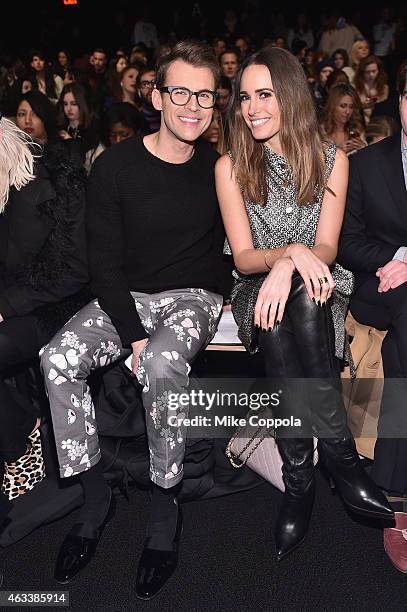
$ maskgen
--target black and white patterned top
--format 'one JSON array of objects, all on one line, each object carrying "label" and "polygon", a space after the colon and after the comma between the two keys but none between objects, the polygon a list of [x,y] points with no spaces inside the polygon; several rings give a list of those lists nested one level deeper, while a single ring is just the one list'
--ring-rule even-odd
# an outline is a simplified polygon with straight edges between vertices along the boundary
[{"label": "black and white patterned top", "polygon": [[[292,171],[285,158],[275,153],[264,144],[264,151],[267,168],[267,178],[268,194],[266,206],[244,201],[252,232],[253,246],[258,249],[269,249],[278,248],[293,243],[302,243],[310,247],[314,246],[324,190],[319,190],[313,203],[298,205],[296,201],[296,192]],[[256,353],[258,348],[253,331],[253,315],[258,293],[266,275],[262,274],[243,275],[234,269],[235,282],[232,291],[232,311],[239,328],[239,337],[249,352]],[[336,284],[330,301],[335,331],[335,353],[340,359],[344,358],[346,337],[344,327],[349,298],[353,290],[354,280],[352,273],[336,264],[330,269]],[[336,146],[332,143],[325,143],[326,177],[328,178],[333,168],[336,154]],[[224,253],[231,254],[230,246],[226,243]]]}]

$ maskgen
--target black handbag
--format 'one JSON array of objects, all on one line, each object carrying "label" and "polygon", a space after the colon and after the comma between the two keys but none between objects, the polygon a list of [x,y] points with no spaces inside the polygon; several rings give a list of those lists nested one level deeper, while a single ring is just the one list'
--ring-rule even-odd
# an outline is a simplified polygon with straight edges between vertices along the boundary
[{"label": "black handbag", "polygon": [[123,361],[103,372],[97,393],[95,389],[97,384],[94,379],[92,383],[92,395],[96,398],[95,409],[98,426],[99,436],[118,438],[133,438],[145,435],[145,421],[144,410],[141,398],[142,387],[134,377],[133,379]]}]

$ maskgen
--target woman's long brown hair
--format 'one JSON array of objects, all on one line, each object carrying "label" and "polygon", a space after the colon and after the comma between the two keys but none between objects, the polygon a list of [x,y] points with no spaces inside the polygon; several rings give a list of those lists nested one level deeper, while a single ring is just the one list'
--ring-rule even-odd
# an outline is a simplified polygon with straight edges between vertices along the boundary
[{"label": "woman's long brown hair", "polygon": [[297,59],[288,51],[278,48],[266,48],[252,55],[244,62],[237,78],[230,120],[230,147],[237,179],[243,192],[243,196],[253,202],[265,205],[267,198],[266,168],[263,143],[255,140],[242,115],[239,98],[241,77],[247,67],[253,65],[265,66],[269,69],[275,94],[280,112],[280,130],[279,135],[284,157],[292,169],[299,204],[314,202],[318,189],[324,189],[326,185],[324,148],[313,99],[302,67]]},{"label": "woman's long brown hair", "polygon": [[387,83],[387,75],[384,69],[381,61],[378,57],[373,55],[369,55],[368,57],[360,61],[354,78],[354,84],[355,88],[359,95],[365,91],[364,87],[365,83],[364,78],[364,73],[368,65],[372,64],[376,64],[378,69],[378,75],[376,81],[376,86],[377,92],[379,97],[383,96],[385,91],[385,86]]},{"label": "woman's long brown hair", "polygon": [[322,122],[324,128],[327,136],[329,136],[334,132],[336,127],[334,117],[336,108],[343,97],[347,96],[351,98],[353,102],[354,108],[353,112],[350,118],[349,123],[346,127],[349,130],[357,130],[360,135],[364,134],[364,128],[362,116],[362,109],[359,97],[356,91],[351,85],[344,83],[340,83],[330,88],[328,98],[325,107]]}]

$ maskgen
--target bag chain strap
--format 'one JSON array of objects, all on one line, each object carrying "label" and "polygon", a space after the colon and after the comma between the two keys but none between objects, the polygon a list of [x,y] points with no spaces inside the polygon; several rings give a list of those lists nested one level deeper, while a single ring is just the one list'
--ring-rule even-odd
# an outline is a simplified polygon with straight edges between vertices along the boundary
[{"label": "bag chain strap", "polygon": [[[258,433],[265,429],[265,433],[266,432],[273,428],[269,428],[259,427],[248,441],[241,451],[236,456],[232,454],[231,447],[237,436],[238,432],[242,429],[237,430],[235,434],[230,440],[226,448],[225,453],[229,459],[232,466],[236,468],[240,468],[244,466],[255,451],[264,440],[265,438],[265,434],[262,438],[259,437],[257,442],[249,452],[246,458],[239,464],[235,462],[235,459],[239,459],[242,455],[250,446],[256,438]],[[275,437],[275,432],[272,436]]]}]

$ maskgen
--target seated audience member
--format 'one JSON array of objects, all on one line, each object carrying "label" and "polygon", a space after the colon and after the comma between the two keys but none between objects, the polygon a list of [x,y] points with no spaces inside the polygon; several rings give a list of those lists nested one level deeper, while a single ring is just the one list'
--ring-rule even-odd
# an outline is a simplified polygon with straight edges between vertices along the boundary
[{"label": "seated audience member", "polygon": [[141,103],[139,107],[140,112],[142,113],[149,127],[151,134],[159,130],[161,117],[159,112],[154,107],[152,103],[152,92],[155,86],[156,72],[151,68],[147,67],[139,72],[137,79],[137,87],[138,93]]},{"label": "seated audience member", "polygon": [[76,80],[75,71],[72,64],[70,53],[66,49],[62,49],[57,53],[57,57],[54,69],[55,74],[56,74],[62,78],[64,86],[71,83]]},{"label": "seated audience member", "polygon": [[216,106],[219,111],[224,115],[226,114],[228,109],[230,105],[231,97],[233,92],[232,89],[232,85],[230,80],[228,77],[222,76],[219,83],[217,90],[218,98],[217,96]]},{"label": "seated audience member", "polygon": [[218,98],[217,96],[216,107],[220,113],[220,120],[222,125],[223,131],[224,145],[228,148],[229,136],[229,123],[228,119],[230,108],[233,91],[232,84],[229,78],[224,76],[221,76],[217,90]]},{"label": "seated audience member", "polygon": [[387,116],[383,115],[384,116],[380,116],[372,118],[368,125],[366,129],[366,140],[369,145],[374,144],[378,142],[395,134],[399,131],[399,126],[396,120],[392,117]]},{"label": "seated audience member", "polygon": [[275,39],[275,46],[278,48],[285,49],[286,47],[286,42],[284,36],[280,35],[277,35]]},{"label": "seated audience member", "polygon": [[316,78],[316,68],[315,53],[309,48],[305,50],[303,66],[308,82],[312,87],[315,82]]},{"label": "seated audience member", "polygon": [[345,84],[349,85],[349,80],[346,74],[343,70],[338,69],[334,69],[334,71],[329,75],[327,80],[326,83],[326,89],[329,93],[330,89],[336,85],[341,84]]},{"label": "seated audience member", "polygon": [[10,57],[5,66],[5,72],[3,78],[3,83],[1,95],[1,106],[3,115],[11,119],[11,118],[15,117],[15,112],[22,93],[25,93],[22,87],[32,89],[31,83],[27,78],[27,71],[23,63],[19,57]]},{"label": "seated audience member", "polygon": [[115,77],[111,82],[111,93],[114,102],[125,102],[130,104],[139,110],[141,103],[138,94],[138,86],[137,81],[139,73],[139,68],[134,65],[129,65],[123,69],[121,73],[116,73]]},{"label": "seated audience member", "polygon": [[116,72],[117,74],[121,74],[125,68],[129,65],[129,59],[125,51],[120,49],[121,50],[116,51],[115,57],[110,61],[109,72]]},{"label": "seated audience member", "polygon": [[49,100],[46,96],[38,91],[29,91],[20,98],[16,113],[16,125],[37,143],[43,145],[58,138],[57,123],[57,113],[56,108]]},{"label": "seated audience member", "polygon": [[3,116],[0,120],[0,247],[0,456],[4,462],[4,473],[1,490],[11,500],[32,489],[45,475],[39,430],[40,415],[36,413],[31,399],[5,381],[26,366],[36,359],[41,348],[88,297],[83,289],[88,281],[84,223],[84,172],[75,163],[62,158],[48,148],[42,155],[40,145],[34,146],[30,137]]},{"label": "seated audience member", "polygon": [[[215,189],[214,165],[218,156],[205,142],[194,143],[210,125],[215,104],[219,67],[211,48],[203,43],[180,41],[157,65],[157,86],[153,91],[153,105],[162,115],[160,132],[128,140],[105,152],[95,164],[89,177],[87,219],[91,284],[96,297],[56,335],[43,352],[42,363],[52,414],[61,479],[77,475],[84,489],[85,501],[76,522],[61,545],[54,578],[65,585],[92,559],[103,529],[113,510],[114,498],[104,479],[101,465],[95,416],[87,382],[90,371],[131,355],[131,370],[141,385],[150,454],[151,501],[147,535],[136,578],[136,595],[142,599],[151,599],[164,585],[176,568],[182,528],[182,515],[178,508],[178,498],[182,483],[186,428],[168,417],[181,415],[170,411],[169,396],[189,387],[190,364],[214,335],[224,299],[217,292],[217,273],[221,259],[224,235]],[[50,371],[66,371],[65,361],[54,364],[54,350],[69,357],[65,337],[77,337],[75,354],[81,365],[64,385],[55,384]],[[201,121],[184,121],[193,108]],[[71,410],[72,419],[67,420],[66,415]]]},{"label": "seated audience member", "polygon": [[89,57],[87,64],[84,67],[80,79],[86,90],[90,108],[97,118],[103,112],[108,94],[107,69],[108,56],[105,50],[101,48],[96,48]]},{"label": "seated audience member", "polygon": [[360,102],[354,88],[347,84],[339,84],[330,89],[327,102],[322,117],[321,123],[325,135],[348,155],[353,153],[366,146],[363,123],[361,119]]},{"label": "seated audience member", "polygon": [[346,72],[352,85],[354,84],[354,78],[360,62],[361,61],[369,56],[370,50],[369,43],[364,39],[362,40],[357,40],[353,45],[349,56],[350,66],[346,68]]},{"label": "seated audience member", "polygon": [[219,30],[222,34],[222,40],[225,40],[228,46],[230,46],[233,40],[242,35],[242,25],[239,19],[238,14],[235,8],[230,7],[223,10],[222,21],[219,25]]},{"label": "seated audience member", "polygon": [[[346,413],[340,389],[340,362],[346,355],[344,322],[354,280],[349,272],[335,265],[337,248],[345,204],[348,174],[348,162],[344,153],[322,139],[316,119],[313,102],[303,70],[296,59],[286,49],[268,48],[254,54],[243,65],[237,85],[240,96],[234,98],[231,116],[231,153],[220,158],[215,169],[217,193],[228,240],[235,264],[231,304],[233,314],[239,327],[239,336],[249,354],[259,353],[264,362],[266,378],[281,386],[282,400],[272,412],[288,424],[289,418],[298,417],[300,427],[278,429],[276,440],[283,462],[282,472],[285,488],[274,531],[275,550],[279,561],[297,549],[305,539],[312,514],[316,485],[313,459],[315,448],[312,433],[317,436],[319,457],[336,484],[348,509],[372,518],[393,519],[393,514],[384,496],[366,474],[359,460],[354,441],[346,422]],[[295,379],[313,379],[312,385],[299,384]],[[271,121],[256,121],[257,117],[272,117]],[[271,461],[266,450],[263,456],[264,462]],[[275,95],[262,95],[272,90]]]},{"label": "seated audience member", "polygon": [[328,96],[328,92],[326,87],[326,83],[329,76],[334,70],[334,64],[330,60],[326,59],[319,62],[316,66],[316,72],[317,78],[313,86],[312,91],[317,108],[319,114],[324,107],[326,103]]},{"label": "seated audience member", "polygon": [[306,44],[303,40],[299,39],[294,39],[292,45],[291,51],[293,55],[297,58],[303,67],[304,67],[306,50],[307,50]]},{"label": "seated audience member", "polygon": [[227,47],[225,39],[221,37],[215,37],[212,41],[212,47],[216,56],[219,58],[220,55],[225,51]]},{"label": "seated audience member", "polygon": [[132,47],[130,55],[130,64],[140,64],[147,67],[148,61],[148,56],[149,56],[147,47],[142,43],[138,43]]},{"label": "seated audience member", "polygon": [[226,152],[224,133],[222,122],[222,116],[219,110],[215,108],[213,113],[212,120],[207,130],[203,133],[201,138],[210,144],[218,153],[222,155]]},{"label": "seated audience member", "polygon": [[58,151],[58,154],[71,159],[75,158],[80,166],[83,162],[83,157],[79,140],[71,139],[64,140],[58,133],[57,122],[57,109],[46,96],[38,91],[30,91],[21,97],[17,110],[16,117],[16,122],[17,126],[32,138],[36,142],[42,145],[44,150],[54,148]]},{"label": "seated audience member", "polygon": [[239,68],[239,54],[237,50],[231,49],[227,49],[219,55],[219,61],[222,75],[230,79],[233,86],[233,84],[238,72]]},{"label": "seated audience member", "polygon": [[87,151],[94,146],[94,142],[96,137],[96,128],[86,100],[84,87],[79,83],[74,82],[65,86],[62,91],[60,99],[57,106],[58,112],[59,136],[65,140],[72,139],[77,140],[84,160]]},{"label": "seated audience member", "polygon": [[[371,474],[375,481],[388,495],[405,496],[407,492],[407,430],[406,391],[407,365],[407,121],[407,61],[401,68],[398,76],[399,108],[402,127],[401,131],[365,149],[351,158],[347,205],[338,256],[339,262],[355,273],[356,280],[355,291],[350,303],[351,313],[359,323],[388,331],[381,347],[385,380],[378,426],[378,435]],[[402,572],[407,572],[407,541],[400,530],[405,527],[407,516],[396,512],[396,529],[386,529],[384,537],[386,551],[395,566]]]},{"label": "seated audience member", "polygon": [[234,47],[239,51],[239,62],[242,63],[246,57],[250,54],[250,47],[248,38],[244,36],[241,36],[235,39]]},{"label": "seated audience member", "polygon": [[62,78],[58,75],[53,73],[47,62],[44,54],[38,50],[34,50],[30,52],[29,60],[31,71],[29,78],[33,90],[37,90],[46,95],[50,101],[56,104],[58,100],[64,85]]},{"label": "seated audience member", "polygon": [[345,49],[336,49],[333,53],[331,57],[331,59],[333,62],[337,70],[345,70],[345,68],[349,68],[349,58],[348,54]]},{"label": "seated audience member", "polygon": [[374,108],[377,103],[385,102],[389,95],[389,88],[387,84],[387,76],[383,68],[381,61],[377,57],[370,55],[360,61],[354,79],[354,85],[362,104],[364,114],[365,122],[368,123],[372,114]]},{"label": "seated audience member", "polygon": [[104,113],[101,119],[99,129],[100,140],[95,148],[86,152],[85,169],[89,175],[92,165],[99,155],[109,147],[135,135],[149,133],[149,127],[141,113],[131,105],[126,102],[112,104]]},{"label": "seated audience member", "polygon": [[153,57],[153,65],[154,65],[159,61],[162,56],[167,54],[171,52],[172,46],[173,45],[168,42],[161,44],[154,50]]}]

